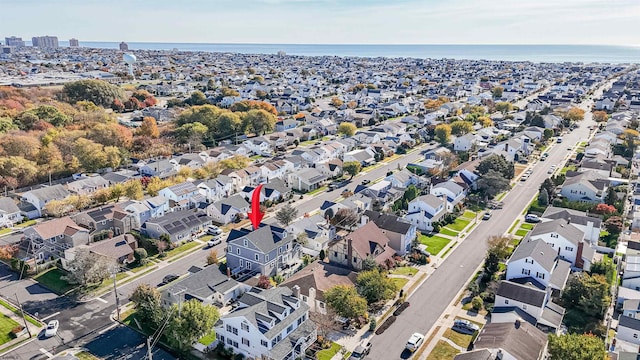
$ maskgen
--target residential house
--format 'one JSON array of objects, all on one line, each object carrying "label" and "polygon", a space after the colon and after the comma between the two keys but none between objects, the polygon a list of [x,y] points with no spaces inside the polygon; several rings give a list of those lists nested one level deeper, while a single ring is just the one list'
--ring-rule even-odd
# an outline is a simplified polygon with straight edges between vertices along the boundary
[{"label": "residential house", "polygon": [[260,274],[271,276],[283,272],[289,272],[292,266],[299,258],[300,249],[294,242],[293,236],[286,231],[288,230],[275,226],[262,224],[259,228],[252,230],[247,229],[231,230],[227,239],[227,266],[231,269],[234,275],[241,273]]},{"label": "residential house", "polygon": [[597,245],[600,236],[602,220],[600,218],[591,216],[584,212],[566,208],[560,208],[552,206],[549,206],[541,217],[541,221],[545,222],[554,220],[563,219],[570,223],[584,233],[584,238],[590,242],[593,247]]},{"label": "residential house", "polygon": [[99,175],[95,175],[93,176],[85,177],[74,181],[67,184],[67,189],[72,193],[79,195],[90,195],[101,189],[105,189],[109,187],[109,182]]},{"label": "residential house", "polygon": [[440,198],[446,197],[447,203],[447,211],[452,212],[455,206],[461,203],[464,199],[466,195],[463,187],[450,180],[443,182],[439,183],[432,186],[430,190],[430,194],[434,195]]},{"label": "residential house", "polygon": [[507,263],[506,280],[526,279],[531,278],[541,284],[546,288],[550,288],[558,293],[563,290],[571,270],[571,264],[564,260],[560,259],[553,247],[542,240],[528,240],[521,242],[511,256]]},{"label": "residential house", "polygon": [[146,235],[157,240],[163,234],[168,234],[171,242],[190,241],[205,231],[206,227],[211,224],[212,218],[208,216],[202,211],[183,210],[169,213],[157,218],[152,218],[146,221],[142,226],[141,231]]},{"label": "residential house", "polygon": [[189,154],[184,154],[170,160],[180,169],[183,168],[188,168],[192,170],[195,170],[203,167],[206,161],[205,162],[206,157],[196,153],[187,153]]},{"label": "residential house", "polygon": [[346,267],[357,271],[363,269],[363,261],[368,258],[372,258],[379,264],[384,264],[387,260],[392,259],[396,252],[389,244],[389,240],[378,226],[373,222],[369,222],[332,244],[329,248],[328,255],[330,263]]},{"label": "residential house", "polygon": [[590,242],[584,240],[584,233],[579,229],[568,221],[563,219],[549,221],[538,223],[530,233],[522,240],[524,241],[540,239],[551,245],[558,254],[560,258],[569,261],[574,269],[589,271],[591,264],[593,261],[595,253],[594,249],[590,246]]},{"label": "residential house", "polygon": [[640,345],[640,319],[634,318],[629,316],[621,315],[619,318],[616,335],[616,340],[619,340],[635,345],[635,350],[639,349],[638,345]]},{"label": "residential house", "polygon": [[130,214],[116,205],[110,204],[85,211],[72,216],[75,223],[89,230],[91,236],[99,235],[103,238],[103,233],[109,232],[113,235],[119,235],[127,233],[134,229],[134,216]]},{"label": "residential house", "polygon": [[302,243],[302,251],[313,256],[318,256],[321,250],[327,250],[329,243],[335,239],[336,235],[336,229],[324,218],[321,215],[317,214],[309,217],[303,217],[288,225],[287,230],[296,240],[301,236],[305,239],[299,242]]},{"label": "residential house", "polygon": [[141,176],[154,177],[154,176],[163,179],[176,175],[179,167],[173,160],[173,162],[168,159],[156,159],[146,162],[142,162],[139,166],[138,170]]},{"label": "residential house", "polygon": [[0,228],[5,227],[10,227],[14,225],[23,220],[20,210],[16,204],[14,200],[8,197],[0,197]]},{"label": "residential house", "polygon": [[460,177],[467,187],[474,190],[477,190],[477,182],[480,177],[476,172],[476,168],[480,162],[480,158],[472,161],[466,162],[460,165],[455,169],[456,173],[455,177]]},{"label": "residential house", "polygon": [[339,176],[343,174],[343,161],[339,159],[332,159],[322,163],[316,164],[316,168],[323,174],[330,178],[334,178]]},{"label": "residential house", "polygon": [[430,160],[435,160],[441,162],[446,160],[452,155],[451,151],[447,148],[442,146],[437,148],[430,150],[425,153],[425,159]]},{"label": "residential house", "polygon": [[254,138],[248,139],[242,144],[246,147],[253,153],[257,155],[267,156],[271,156],[273,152],[273,148],[271,144],[268,140],[263,137],[256,137]]},{"label": "residential house", "polygon": [[626,256],[624,263],[624,272],[622,276],[622,287],[633,289],[640,292],[640,256]]},{"label": "residential house", "polygon": [[469,151],[474,147],[477,142],[476,136],[473,134],[469,133],[464,135],[456,137],[453,142],[454,144],[454,150],[457,151]]},{"label": "residential house", "polygon": [[22,194],[21,201],[31,204],[34,206],[38,214],[38,216],[42,216],[46,204],[53,200],[62,200],[70,195],[69,191],[59,184],[50,186],[28,191]]},{"label": "residential house", "polygon": [[370,221],[374,222],[382,231],[389,240],[389,244],[399,255],[403,256],[411,251],[412,245],[416,239],[417,233],[416,226],[397,216],[369,210],[366,210],[361,218],[362,225]]},{"label": "residential house", "polygon": [[609,185],[608,180],[601,177],[597,172],[591,171],[576,172],[568,171],[560,192],[562,196],[570,201],[575,201],[593,203],[603,203],[606,196]]},{"label": "residential house", "polygon": [[112,238],[108,238],[100,241],[94,242],[88,245],[84,244],[80,245],[75,248],[65,250],[65,257],[68,262],[74,259],[76,249],[84,249],[91,253],[99,255],[116,262],[121,265],[130,263],[135,261],[134,255],[134,251],[138,246],[136,238],[130,234],[123,234]]},{"label": "residential house", "polygon": [[324,296],[324,292],[338,285],[349,286],[355,286],[357,274],[350,270],[319,261],[315,261],[296,273],[278,286],[285,286],[292,289],[296,286],[299,288],[301,300],[309,306],[311,312],[323,314],[327,314],[327,305]]},{"label": "residential house", "polygon": [[392,187],[401,189],[405,189],[412,185],[417,187],[421,187],[424,182],[418,175],[416,175],[405,168],[399,171],[395,171],[391,174],[384,178],[384,180],[389,181]]},{"label": "residential house", "polygon": [[[547,357],[547,345],[548,341],[547,334],[527,323],[518,320],[510,323],[490,323],[485,325],[480,331],[473,344],[475,351],[457,355],[453,360],[492,360],[496,359],[509,360],[545,360]],[[488,358],[484,357],[488,351],[492,356]]]},{"label": "residential house", "polygon": [[221,318],[215,329],[217,340],[208,347],[213,347],[219,342],[248,358],[253,358],[267,360],[292,360],[305,357],[306,350],[317,340],[317,327],[309,318],[309,306],[299,298],[296,293],[287,287],[279,287],[262,291],[256,288],[245,293],[238,301],[239,307]]},{"label": "residential house", "polygon": [[179,304],[185,301],[195,299],[206,305],[226,306],[232,301],[234,301],[250,289],[250,286],[235,280],[226,274],[223,274],[217,266],[207,266],[201,269],[196,267],[197,271],[189,273],[189,275],[174,282],[169,286],[161,290],[161,304],[164,308],[168,308],[174,304]]},{"label": "residential house", "polygon": [[521,318],[531,324],[551,333],[555,333],[560,330],[565,312],[565,309],[553,302],[550,289],[548,290],[542,285],[532,278],[522,278],[511,281],[507,280],[502,280],[496,292],[494,308],[492,312],[492,323],[512,323],[516,319]]},{"label": "residential house", "polygon": [[232,194],[234,186],[233,185],[233,180],[229,176],[223,175],[218,175],[215,179],[201,180],[196,181],[193,183],[199,190],[200,194],[204,196],[208,201],[215,201],[220,199],[224,197],[228,197]]},{"label": "residential house", "polygon": [[249,211],[250,205],[244,197],[239,194],[235,194],[227,198],[224,198],[215,202],[207,207],[207,214],[211,217],[213,221],[219,224],[227,224],[232,222],[239,218],[241,218]]},{"label": "residential house", "polygon": [[375,163],[375,151],[370,147],[366,147],[368,148],[349,151],[343,155],[343,162],[358,162],[364,167],[368,166]]},{"label": "residential house", "polygon": [[104,179],[111,185],[123,183],[130,180],[139,178],[138,172],[132,170],[126,169],[122,169],[114,172],[108,172],[101,175],[103,179]]},{"label": "residential house", "polygon": [[425,231],[433,231],[433,223],[439,221],[444,214],[446,214],[446,199],[437,197],[437,196],[430,194],[417,197],[408,204],[408,212],[405,217],[408,220],[420,230]]},{"label": "residential house", "polygon": [[197,196],[201,196],[198,188],[194,183],[189,181],[186,181],[179,184],[174,185],[161,189],[158,193],[159,195],[169,199],[169,204],[172,209],[186,209],[191,208],[190,204],[191,200]]},{"label": "residential house", "polygon": [[21,244],[21,249],[26,252],[26,258],[33,259],[37,261],[64,258],[65,254],[65,250],[73,248],[79,245],[89,243],[89,231],[78,225],[69,217],[66,216],[61,218],[45,221],[24,229],[24,237]]},{"label": "residential house", "polygon": [[327,176],[323,174],[315,168],[305,168],[288,174],[288,182],[293,189],[304,192],[308,192],[321,187],[323,183],[327,180]]}]

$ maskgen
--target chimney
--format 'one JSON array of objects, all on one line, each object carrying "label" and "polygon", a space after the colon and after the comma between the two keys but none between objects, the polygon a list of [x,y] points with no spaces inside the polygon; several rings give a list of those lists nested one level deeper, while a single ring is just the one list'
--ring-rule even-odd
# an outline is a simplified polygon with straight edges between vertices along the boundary
[{"label": "chimney", "polygon": [[352,245],[352,239],[350,238],[348,239],[347,240],[347,262],[348,266],[353,269],[352,256],[353,252]]},{"label": "chimney", "polygon": [[227,267],[227,280],[230,280],[231,278],[231,271],[229,267]]},{"label": "chimney", "polygon": [[578,268],[583,269],[584,265],[584,261],[582,260],[582,256],[583,252],[584,242],[580,242],[578,245],[576,257],[575,266]]},{"label": "chimney", "polygon": [[300,287],[298,285],[294,285],[292,288],[293,296],[294,297],[299,299],[300,297]]},{"label": "chimney", "polygon": [[567,220],[567,224],[571,224],[571,217],[568,217]]}]

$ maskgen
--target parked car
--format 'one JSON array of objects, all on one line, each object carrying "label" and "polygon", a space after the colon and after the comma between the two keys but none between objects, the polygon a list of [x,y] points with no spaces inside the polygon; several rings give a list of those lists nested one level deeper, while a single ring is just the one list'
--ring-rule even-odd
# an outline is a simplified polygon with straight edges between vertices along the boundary
[{"label": "parked car", "polygon": [[529,179],[527,178],[530,177],[526,174],[525,174],[520,178],[521,179],[519,180],[523,182]]},{"label": "parked car", "polygon": [[404,302],[400,304],[393,313],[394,316],[399,316],[404,310],[410,306],[410,303],[408,302]]},{"label": "parked car", "polygon": [[47,325],[46,329],[45,330],[45,337],[52,337],[56,335],[59,327],[59,321],[57,320],[51,320]]},{"label": "parked car", "polygon": [[454,321],[454,324],[452,328],[453,330],[458,332],[468,334],[472,334],[477,331],[479,330],[479,326],[467,320],[459,319],[458,319]]},{"label": "parked car", "polygon": [[176,280],[180,277],[179,276],[174,274],[167,274],[163,279],[163,283],[166,284],[167,284]]},{"label": "parked car", "polygon": [[527,214],[525,217],[525,221],[528,222],[532,223],[536,223],[540,221],[540,219],[537,215],[533,214]]},{"label": "parked car", "polygon": [[218,227],[213,225],[210,225],[207,229],[207,233],[211,235],[218,235],[222,234],[222,230]]},{"label": "parked car", "polygon": [[362,185],[366,185],[370,183],[371,181],[367,179],[363,180],[362,181]]},{"label": "parked car", "polygon": [[423,335],[419,333],[413,333],[408,341],[405,348],[411,352],[414,352],[421,346],[424,341],[424,335]]},{"label": "parked car", "polygon": [[556,165],[552,165],[548,171],[548,174],[552,174],[555,170],[556,169]]},{"label": "parked car", "polygon": [[492,214],[492,213],[488,211],[486,212],[485,212],[482,218],[482,220],[489,220],[491,218]]},{"label": "parked car", "polygon": [[371,343],[365,341],[365,342],[357,346],[349,358],[349,360],[351,360],[364,359],[370,352],[372,345]]},{"label": "parked car", "polygon": [[209,247],[213,247],[221,243],[222,242],[222,238],[221,236],[217,236],[211,239],[212,240],[207,241],[207,246]]}]

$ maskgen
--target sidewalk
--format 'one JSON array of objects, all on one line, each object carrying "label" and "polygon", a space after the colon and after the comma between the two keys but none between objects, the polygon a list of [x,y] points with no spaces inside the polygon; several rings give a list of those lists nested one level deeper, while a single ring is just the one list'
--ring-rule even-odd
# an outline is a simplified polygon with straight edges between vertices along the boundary
[{"label": "sidewalk", "polygon": [[[0,346],[0,355],[5,351],[4,349],[13,348],[16,344],[21,343],[29,339],[29,334],[25,330],[25,333],[17,338],[10,341],[1,345]],[[11,319],[17,323],[21,326],[24,326],[25,322],[22,317],[16,314],[12,311],[4,306],[0,305],[0,314],[4,315]],[[34,339],[37,337],[41,330],[42,329],[27,321],[26,323],[28,328],[31,333],[31,338]]]}]

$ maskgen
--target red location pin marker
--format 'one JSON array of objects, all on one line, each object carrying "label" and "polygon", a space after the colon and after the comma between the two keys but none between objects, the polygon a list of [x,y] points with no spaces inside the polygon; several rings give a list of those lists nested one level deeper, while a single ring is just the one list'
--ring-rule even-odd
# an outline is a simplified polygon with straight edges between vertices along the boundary
[{"label": "red location pin marker", "polygon": [[260,210],[260,198],[261,190],[263,185],[261,184],[254,189],[252,196],[251,205],[251,212],[248,213],[248,218],[252,221],[253,229],[256,230],[259,226],[264,215]]}]

